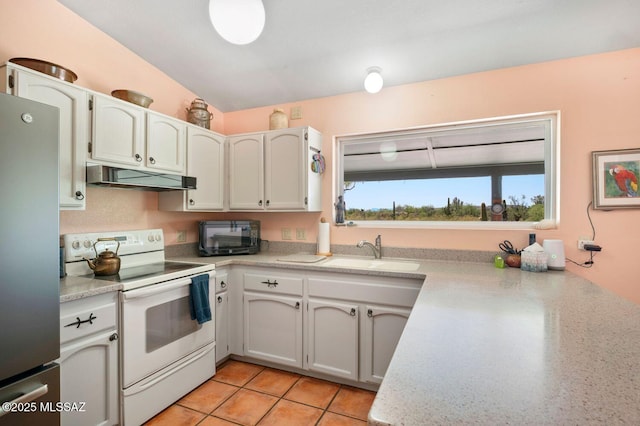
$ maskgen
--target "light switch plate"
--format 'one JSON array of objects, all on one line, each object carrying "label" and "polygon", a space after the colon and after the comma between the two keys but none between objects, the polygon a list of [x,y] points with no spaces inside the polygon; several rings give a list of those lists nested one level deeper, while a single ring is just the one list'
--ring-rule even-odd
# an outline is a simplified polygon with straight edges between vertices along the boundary
[{"label": "light switch plate", "polygon": [[282,240],[290,240],[292,239],[291,228],[281,228]]},{"label": "light switch plate", "polygon": [[296,228],[296,240],[306,240],[306,229],[302,228]]},{"label": "light switch plate", "polygon": [[291,120],[302,119],[302,110],[301,106],[294,106],[296,107],[292,107],[290,111],[290,118]]}]

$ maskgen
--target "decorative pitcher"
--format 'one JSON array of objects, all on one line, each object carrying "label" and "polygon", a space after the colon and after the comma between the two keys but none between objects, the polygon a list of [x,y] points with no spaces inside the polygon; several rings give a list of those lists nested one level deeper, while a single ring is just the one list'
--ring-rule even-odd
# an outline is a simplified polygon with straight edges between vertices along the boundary
[{"label": "decorative pitcher", "polygon": [[210,122],[214,115],[208,111],[208,107],[206,103],[203,99],[197,98],[191,103],[191,108],[187,108],[187,121],[191,123],[210,130]]}]

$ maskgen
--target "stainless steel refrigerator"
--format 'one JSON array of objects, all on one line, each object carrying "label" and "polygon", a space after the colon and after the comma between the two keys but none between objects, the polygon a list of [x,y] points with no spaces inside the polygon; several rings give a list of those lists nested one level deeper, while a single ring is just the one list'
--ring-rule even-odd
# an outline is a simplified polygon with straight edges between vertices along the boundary
[{"label": "stainless steel refrigerator", "polygon": [[54,362],[59,356],[59,249],[58,164],[59,113],[57,108],[32,101],[0,93],[0,404],[0,426],[15,425],[58,425],[60,421],[57,404],[60,400],[59,383],[59,366]]}]

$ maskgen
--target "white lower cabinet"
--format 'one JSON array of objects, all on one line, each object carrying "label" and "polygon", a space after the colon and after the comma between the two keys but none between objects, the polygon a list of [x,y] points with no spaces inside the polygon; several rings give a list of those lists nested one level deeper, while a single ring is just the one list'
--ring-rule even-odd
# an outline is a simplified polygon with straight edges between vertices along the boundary
[{"label": "white lower cabinet", "polygon": [[315,371],[358,381],[358,338],[359,334],[358,313],[358,305],[317,299],[309,299],[308,304],[308,324],[307,328],[308,338],[308,366],[309,370]]},{"label": "white lower cabinet", "polygon": [[[403,330],[404,325],[421,287],[423,281],[406,278],[395,278],[350,274],[327,274],[312,273],[307,278],[309,302],[309,369],[317,369],[311,361],[318,351],[315,347],[317,339],[311,336],[320,329],[327,332],[322,341],[329,352],[322,355],[333,363],[329,368],[325,368],[326,361],[318,363],[325,373],[369,383],[380,383],[391,359]],[[355,321],[355,333],[348,329],[349,325],[348,321],[338,322],[337,307],[345,309],[344,313],[351,313],[353,308],[360,321]],[[312,313],[311,302],[320,299],[327,306],[333,306],[332,312],[328,309],[321,318]],[[354,355],[356,359],[355,364],[347,364],[347,358]],[[331,339],[335,339],[335,344],[331,345]],[[356,365],[348,368],[339,366]]]},{"label": "white lower cabinet", "polygon": [[244,292],[244,354],[248,356],[288,366],[302,368],[302,299],[297,297]]},{"label": "white lower cabinet", "polygon": [[373,305],[365,305],[366,314],[363,318],[362,351],[362,365],[360,377],[363,382],[381,383],[383,378],[405,326],[410,313],[410,309]]},{"label": "white lower cabinet", "polygon": [[244,355],[263,360],[299,368],[303,368],[303,305],[303,279],[286,274],[275,273],[267,270],[256,270],[243,273],[244,288],[243,299],[244,345]]},{"label": "white lower cabinet", "polygon": [[218,363],[226,358],[230,355],[229,317],[229,309],[228,274],[217,269],[215,281],[216,285],[215,298],[216,302],[215,313],[216,337],[216,363]]},{"label": "white lower cabinet", "polygon": [[82,404],[84,411],[61,411],[61,424],[66,426],[113,425],[119,424],[118,371],[118,346],[116,293],[106,294],[72,301],[61,304],[60,336],[61,340],[60,358],[58,360],[61,375],[60,392],[62,402]]},{"label": "white lower cabinet", "polygon": [[[230,315],[235,319],[230,327],[230,338],[244,342],[241,350],[232,348],[231,353],[286,366],[303,369],[319,374],[372,384],[379,384],[383,378],[422,284],[420,279],[298,270],[294,272],[276,268],[238,266],[232,268],[230,274],[243,283],[242,289],[229,288],[230,299],[238,297],[243,300],[236,305],[232,302]],[[242,309],[242,315],[233,312],[234,309]]]}]

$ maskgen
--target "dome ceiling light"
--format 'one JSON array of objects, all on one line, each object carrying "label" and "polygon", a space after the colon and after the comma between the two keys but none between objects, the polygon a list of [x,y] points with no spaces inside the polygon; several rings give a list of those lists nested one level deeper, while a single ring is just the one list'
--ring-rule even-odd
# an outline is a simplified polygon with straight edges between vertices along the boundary
[{"label": "dome ceiling light", "polygon": [[365,89],[368,93],[373,93],[371,94],[378,93],[382,89],[383,85],[383,79],[381,73],[381,69],[378,67],[372,67],[367,70],[367,74],[364,81],[364,85]]},{"label": "dome ceiling light", "polygon": [[262,0],[209,0],[209,13],[210,19],[215,29],[223,39],[233,44],[240,45],[246,45],[256,40],[262,32],[265,24],[265,9]]}]

